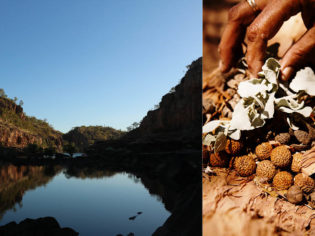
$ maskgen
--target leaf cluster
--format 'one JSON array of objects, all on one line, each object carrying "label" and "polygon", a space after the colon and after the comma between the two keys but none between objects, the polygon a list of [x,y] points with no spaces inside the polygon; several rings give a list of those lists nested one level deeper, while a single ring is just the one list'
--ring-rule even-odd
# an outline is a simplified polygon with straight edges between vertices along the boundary
[{"label": "leaf cluster", "polygon": [[222,145],[217,144],[218,140],[224,140],[221,135],[228,136],[233,139],[239,140],[241,136],[241,131],[252,130],[259,128],[265,125],[267,119],[273,119],[276,110],[286,114],[288,125],[294,130],[300,129],[299,128],[295,119],[299,117],[298,119],[310,117],[313,112],[313,108],[309,106],[305,106],[305,103],[302,97],[313,97],[315,94],[315,75],[312,69],[308,67],[299,71],[288,87],[279,81],[280,65],[278,61],[272,57],[266,60],[258,78],[254,78],[240,83],[237,91],[241,98],[235,106],[231,121],[214,120],[203,126],[203,134],[214,132],[214,134],[209,134],[204,137],[204,145],[213,145],[221,147]]}]

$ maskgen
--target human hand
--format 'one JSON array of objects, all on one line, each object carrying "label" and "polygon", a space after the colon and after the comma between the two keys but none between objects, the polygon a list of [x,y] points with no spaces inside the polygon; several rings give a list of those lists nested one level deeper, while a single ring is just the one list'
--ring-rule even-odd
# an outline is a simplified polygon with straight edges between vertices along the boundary
[{"label": "human hand", "polygon": [[304,65],[309,64],[315,65],[315,17],[314,13],[315,7],[315,0],[255,0],[257,7],[259,11],[255,12],[251,6],[245,1],[241,2],[229,10],[229,20],[224,32],[219,46],[219,50],[221,58],[221,71],[226,72],[234,65],[239,58],[242,52],[242,42],[245,41],[247,48],[245,56],[251,73],[255,76],[260,71],[263,64],[268,40],[272,38],[277,33],[284,22],[292,16],[301,11],[304,23],[308,30],[300,39],[287,50],[280,62],[281,65],[282,79],[285,80],[289,79],[297,69]]}]

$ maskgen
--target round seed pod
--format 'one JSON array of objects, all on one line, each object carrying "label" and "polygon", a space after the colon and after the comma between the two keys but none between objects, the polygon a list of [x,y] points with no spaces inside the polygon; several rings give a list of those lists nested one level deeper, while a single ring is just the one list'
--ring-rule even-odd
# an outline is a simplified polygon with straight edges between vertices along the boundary
[{"label": "round seed pod", "polygon": [[218,152],[216,153],[211,153],[210,156],[210,165],[213,167],[225,167],[227,166],[229,162],[229,158],[227,154],[224,152]]},{"label": "round seed pod", "polygon": [[291,137],[289,133],[282,133],[278,134],[275,138],[275,142],[276,141],[282,144],[286,144],[290,141],[290,137]]},{"label": "round seed pod", "polygon": [[303,154],[299,153],[295,153],[293,156],[292,160],[291,169],[294,172],[300,172],[301,167],[300,163],[303,158]]},{"label": "round seed pod", "polygon": [[269,158],[271,154],[272,149],[273,149],[272,145],[268,142],[265,142],[261,144],[256,147],[255,152],[255,153],[260,160],[264,160]]},{"label": "round seed pod", "polygon": [[300,187],[302,191],[306,193],[310,193],[313,192],[315,185],[315,184],[314,180],[310,177],[302,173],[300,173],[296,175],[294,179],[294,184]]},{"label": "round seed pod", "polygon": [[277,167],[278,167],[282,168],[287,166],[290,165],[291,161],[291,153],[289,149],[285,146],[279,146],[277,147],[271,151],[271,160],[273,164]]},{"label": "round seed pod", "polygon": [[241,142],[231,139],[228,139],[226,143],[225,149],[226,153],[233,155],[237,154],[241,151],[242,147],[243,146]]},{"label": "round seed pod", "polygon": [[305,145],[309,144],[311,140],[310,136],[309,135],[306,131],[301,130],[298,130],[294,131],[294,134],[297,140],[301,143]]},{"label": "round seed pod", "polygon": [[261,178],[265,178],[269,181],[274,177],[276,173],[276,169],[272,162],[268,160],[265,160],[258,163],[256,171],[256,175]]},{"label": "round seed pod", "polygon": [[287,193],[286,196],[289,202],[294,203],[292,204],[297,204],[301,202],[303,199],[303,193],[299,186],[294,185],[289,188]]},{"label": "round seed pod", "polygon": [[239,175],[244,177],[249,176],[255,173],[256,168],[256,164],[252,157],[245,155],[247,156],[243,156],[236,158],[235,163],[235,168],[237,172]]},{"label": "round seed pod", "polygon": [[285,190],[289,188],[293,183],[293,179],[292,175],[289,172],[285,171],[280,171],[282,172],[278,172],[273,179],[273,186],[278,190]]}]

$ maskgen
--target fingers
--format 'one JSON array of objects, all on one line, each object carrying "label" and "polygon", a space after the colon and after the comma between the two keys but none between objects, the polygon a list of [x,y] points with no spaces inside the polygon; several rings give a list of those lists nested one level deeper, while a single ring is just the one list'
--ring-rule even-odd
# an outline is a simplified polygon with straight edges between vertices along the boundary
[{"label": "fingers", "polygon": [[244,1],[230,9],[229,14],[229,21],[223,33],[219,47],[219,51],[221,58],[221,63],[220,68],[222,72],[227,72],[234,64],[237,59],[238,59],[236,54],[241,50],[241,43],[243,40],[245,33],[245,29],[248,24],[254,19],[255,15],[253,10],[248,3]]},{"label": "fingers", "polygon": [[287,80],[291,78],[292,76],[296,71],[298,69],[303,65],[309,64],[310,63],[314,65],[315,65],[314,52],[315,54],[315,26],[314,26],[308,30],[286,53],[280,63],[281,64],[281,68],[282,80]]},{"label": "fingers", "polygon": [[277,32],[280,28],[284,21],[288,19],[291,16],[296,14],[299,10],[300,6],[297,4],[291,4],[291,1],[286,1],[276,0],[266,6],[263,10],[255,19],[248,28],[246,34],[247,48],[246,59],[249,69],[253,76],[256,76],[261,69],[265,59],[265,53],[267,45],[267,41],[273,37]]}]

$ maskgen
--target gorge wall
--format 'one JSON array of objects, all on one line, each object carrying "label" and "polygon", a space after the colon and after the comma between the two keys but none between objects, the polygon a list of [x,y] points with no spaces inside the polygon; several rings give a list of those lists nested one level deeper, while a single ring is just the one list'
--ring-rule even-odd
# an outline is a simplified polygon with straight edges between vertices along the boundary
[{"label": "gorge wall", "polygon": [[184,137],[193,138],[200,137],[201,131],[201,96],[202,92],[201,88],[202,82],[202,57],[190,63],[192,64],[188,66],[188,70],[177,86],[170,92],[162,97],[159,107],[155,110],[150,110],[141,122],[139,127],[132,131],[126,136],[136,138],[152,136],[158,135],[162,135],[168,138],[175,137]]},{"label": "gorge wall", "polygon": [[5,147],[22,148],[26,147],[29,144],[36,144],[43,147],[54,147],[58,150],[62,150],[62,138],[61,133],[53,129],[46,121],[37,119],[34,117],[30,117],[25,114],[22,107],[16,104],[14,100],[2,96],[0,99],[0,144]]}]

